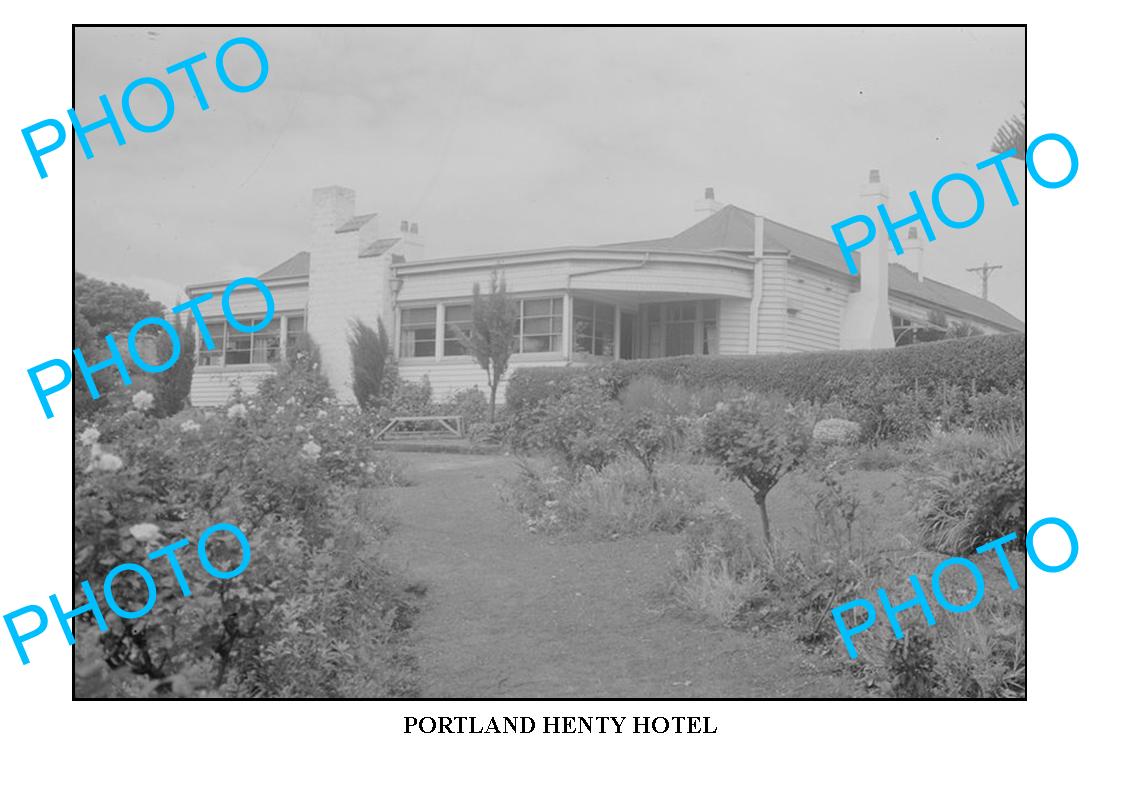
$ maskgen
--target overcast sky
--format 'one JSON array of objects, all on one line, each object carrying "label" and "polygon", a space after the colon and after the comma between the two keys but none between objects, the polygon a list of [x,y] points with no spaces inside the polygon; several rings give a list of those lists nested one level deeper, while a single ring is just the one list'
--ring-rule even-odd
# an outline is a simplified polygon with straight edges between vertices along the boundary
[{"label": "overcast sky", "polygon": [[[666,237],[701,219],[693,205],[711,185],[721,200],[830,239],[830,225],[858,210],[858,191],[869,169],[880,168],[903,217],[909,189],[927,198],[935,181],[951,171],[974,172],[1002,121],[1019,110],[1025,93],[1023,29],[334,29],[82,28],[76,35],[76,109],[81,119],[98,119],[97,95],[107,93],[117,108],[123,86],[141,75],[164,76],[176,96],[176,115],[165,130],[145,135],[124,126],[127,146],[117,147],[105,127],[89,136],[96,157],[76,163],[77,268],[84,273],[145,288],[165,304],[173,301],[184,284],[256,274],[309,247],[311,190],[336,183],[356,190],[359,213],[379,212],[384,234],[393,234],[402,218],[419,222],[429,257]],[[1025,288],[1024,204],[1011,209],[993,172],[979,176],[988,200],[982,219],[968,230],[946,230],[933,218],[938,239],[927,246],[926,275],[978,293],[978,278],[962,269],[988,262],[1005,266],[991,277],[991,299],[1023,319]],[[222,87],[212,65],[220,44],[235,36],[249,36],[263,45],[271,67],[266,84],[252,93],[236,94]],[[165,67],[201,51],[209,55],[197,70],[211,109],[201,111],[182,75],[166,77]],[[256,73],[250,51],[236,47],[228,61],[234,79],[247,83]],[[140,91],[133,98],[141,120],[157,121],[163,106]],[[1017,162],[1012,181],[1024,199],[1025,170]],[[949,188],[949,212],[962,204]]]}]

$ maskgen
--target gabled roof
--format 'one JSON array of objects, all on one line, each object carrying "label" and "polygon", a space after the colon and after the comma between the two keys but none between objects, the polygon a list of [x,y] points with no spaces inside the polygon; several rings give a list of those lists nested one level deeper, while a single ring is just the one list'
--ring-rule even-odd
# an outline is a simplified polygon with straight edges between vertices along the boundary
[{"label": "gabled roof", "polygon": [[[608,245],[603,248],[627,248],[684,251],[725,251],[749,254],[755,249],[755,214],[734,205],[725,205],[722,209],[674,236],[661,239]],[[766,251],[787,252],[794,256],[845,274],[849,274],[837,243],[799,230],[763,217],[763,246]]]},{"label": "gabled roof", "polygon": [[915,273],[899,263],[889,263],[889,286],[890,292],[936,305],[953,311],[957,311],[1017,331],[1025,331],[1025,324],[1014,316],[994,304],[975,295],[943,283],[926,278],[921,282]]},{"label": "gabled roof", "polygon": [[296,277],[307,277],[310,271],[310,254],[306,251],[301,251],[280,264],[259,275],[258,278],[263,280]]}]

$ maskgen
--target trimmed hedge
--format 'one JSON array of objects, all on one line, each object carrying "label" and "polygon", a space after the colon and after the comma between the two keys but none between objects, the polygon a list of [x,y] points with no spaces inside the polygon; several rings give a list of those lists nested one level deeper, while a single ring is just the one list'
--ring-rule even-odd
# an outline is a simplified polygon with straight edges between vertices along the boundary
[{"label": "trimmed hedge", "polygon": [[818,403],[838,401],[845,405],[863,402],[874,385],[896,384],[903,391],[929,392],[954,386],[972,394],[996,391],[1004,394],[1026,388],[1026,341],[1024,333],[971,337],[888,349],[722,357],[696,356],[620,361],[583,367],[522,368],[513,372],[506,390],[507,409],[517,418],[532,413],[543,400],[581,386],[597,385],[607,397],[615,398],[631,380],[643,376],[699,387],[741,386],[748,392],[780,392],[792,400],[807,400]]}]

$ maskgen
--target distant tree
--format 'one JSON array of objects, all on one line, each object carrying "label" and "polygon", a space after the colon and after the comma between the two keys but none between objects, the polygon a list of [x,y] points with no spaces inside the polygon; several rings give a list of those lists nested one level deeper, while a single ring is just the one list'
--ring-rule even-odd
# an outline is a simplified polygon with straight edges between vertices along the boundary
[{"label": "distant tree", "polygon": [[[143,290],[96,279],[77,273],[74,284],[75,318],[74,336],[75,346],[81,349],[86,362],[92,364],[106,360],[110,355],[105,339],[106,335],[113,335],[123,355],[127,357],[125,336],[136,322],[148,317],[163,317],[165,311],[162,304],[153,300]],[[85,388],[83,376],[76,371],[73,405],[76,416],[87,417],[106,405],[105,395],[123,385],[116,367],[94,373],[93,378],[102,399],[94,400]]]},{"label": "distant tree", "polygon": [[1022,100],[1022,114],[1012,116],[998,129],[991,147],[991,151],[996,154],[1015,149],[1017,158],[1024,161],[1026,149],[1026,102]]},{"label": "distant tree", "polygon": [[359,320],[352,320],[348,341],[352,360],[352,387],[359,406],[365,411],[379,407],[385,397],[391,356],[389,337],[380,318],[376,330]]},{"label": "distant tree", "polygon": [[[187,405],[190,393],[195,360],[195,344],[194,329],[185,321],[181,315],[177,314],[174,321],[174,328],[180,343],[179,357],[171,368],[155,376],[155,413],[162,417],[169,417],[179,412]],[[158,339],[157,348],[158,353],[157,361],[162,363],[170,359],[172,352],[171,339],[165,334],[161,334]]]},{"label": "distant tree", "polygon": [[518,306],[507,296],[505,280],[492,271],[489,294],[482,295],[479,283],[473,285],[472,323],[470,331],[466,335],[459,327],[455,330],[457,337],[485,371],[490,392],[489,411],[489,422],[495,423],[496,400],[497,390],[501,379],[507,369],[510,357],[517,345],[518,323]]},{"label": "distant tree", "polygon": [[152,316],[162,317],[165,310],[162,304],[151,299],[145,291],[120,284],[98,280],[79,273],[75,276],[74,291],[76,315],[80,315],[91,325],[95,339],[104,340],[105,335],[125,333],[139,320]]}]

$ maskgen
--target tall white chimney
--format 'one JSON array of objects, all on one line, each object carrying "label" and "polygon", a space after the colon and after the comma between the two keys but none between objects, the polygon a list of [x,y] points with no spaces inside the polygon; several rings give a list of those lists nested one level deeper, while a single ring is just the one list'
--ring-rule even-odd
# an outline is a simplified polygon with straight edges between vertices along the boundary
[{"label": "tall white chimney", "polygon": [[874,220],[876,231],[874,242],[860,250],[859,285],[849,296],[842,321],[840,344],[843,349],[889,348],[895,346],[888,303],[888,240],[877,210],[878,205],[887,205],[890,191],[882,181],[879,170],[872,169],[860,193],[860,212]]},{"label": "tall white chimney", "polygon": [[916,274],[918,281],[923,282],[924,278],[923,269],[924,241],[917,226],[913,225],[908,227],[903,245],[904,253],[902,257],[902,262],[908,269]]},{"label": "tall white chimney", "polygon": [[695,211],[698,213],[704,213],[708,216],[713,214],[720,210],[724,205],[715,199],[715,193],[713,187],[706,187],[704,194],[704,198],[695,203]]}]

